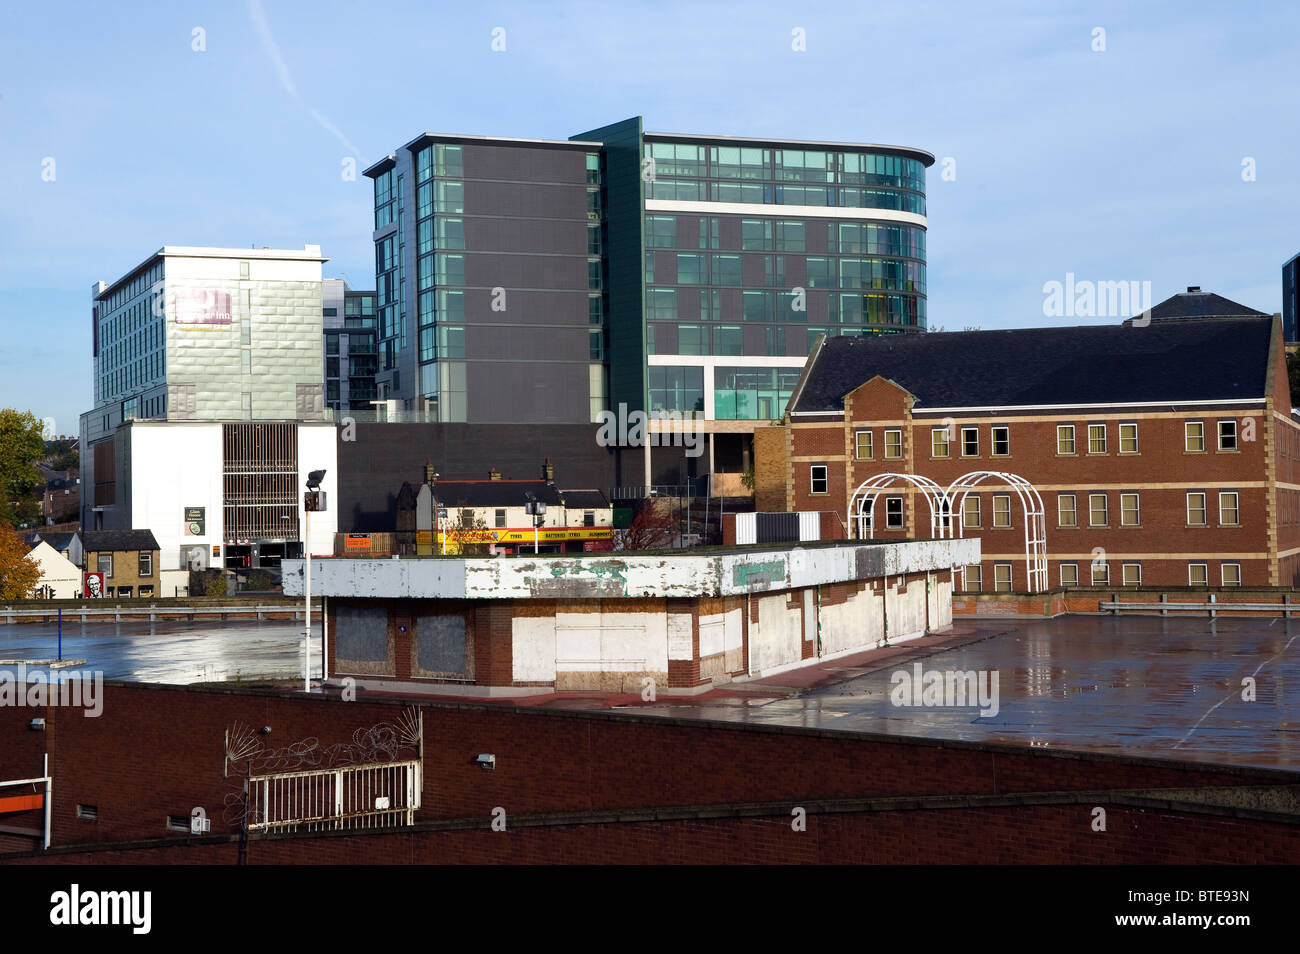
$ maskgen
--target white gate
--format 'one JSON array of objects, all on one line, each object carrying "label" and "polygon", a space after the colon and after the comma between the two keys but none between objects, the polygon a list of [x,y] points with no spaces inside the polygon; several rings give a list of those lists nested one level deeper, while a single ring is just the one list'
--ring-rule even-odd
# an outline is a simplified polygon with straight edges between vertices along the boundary
[{"label": "white gate", "polygon": [[414,812],[421,807],[421,763],[417,760],[344,766],[332,769],[279,773],[249,776],[245,783],[247,806],[244,826],[249,831],[312,831],[409,825],[414,822]]}]

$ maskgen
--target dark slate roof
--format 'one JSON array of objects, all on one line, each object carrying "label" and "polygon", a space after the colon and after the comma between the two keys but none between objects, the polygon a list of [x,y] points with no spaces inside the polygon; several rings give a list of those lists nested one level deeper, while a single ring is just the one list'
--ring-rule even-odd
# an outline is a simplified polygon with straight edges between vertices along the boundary
[{"label": "dark slate roof", "polygon": [[1176,294],[1150,309],[1150,317],[1154,320],[1185,318],[1226,318],[1267,316],[1267,314],[1223,297],[1215,293],[1195,291],[1189,288],[1188,292]]},{"label": "dark slate roof", "polygon": [[917,397],[916,408],[1089,404],[1153,403],[1263,397],[1272,329],[1272,317],[1245,317],[1228,320],[1154,321],[1146,327],[1115,325],[828,338],[813,363],[793,411],[843,411],[842,397],[877,375],[890,379]]},{"label": "dark slate roof", "polygon": [[119,530],[81,531],[83,549],[87,552],[110,552],[144,550],[158,550],[159,546],[151,530]]},{"label": "dark slate roof", "polygon": [[51,491],[77,488],[80,484],[79,478],[60,478],[47,481],[46,488]]},{"label": "dark slate roof", "polygon": [[597,509],[609,508],[611,504],[601,490],[589,489],[572,489],[570,490],[561,490],[560,495],[564,500],[565,506],[570,508]]},{"label": "dark slate roof", "polygon": [[458,481],[438,480],[435,485],[435,495],[442,507],[511,507],[522,506],[528,502],[526,494],[531,493],[540,501],[550,506],[562,506],[560,496],[553,484],[543,480],[489,480]]},{"label": "dark slate roof", "polygon": [[34,539],[48,543],[55,550],[61,552],[68,548],[72,539],[76,535],[75,533],[63,532],[65,533],[37,534]]}]

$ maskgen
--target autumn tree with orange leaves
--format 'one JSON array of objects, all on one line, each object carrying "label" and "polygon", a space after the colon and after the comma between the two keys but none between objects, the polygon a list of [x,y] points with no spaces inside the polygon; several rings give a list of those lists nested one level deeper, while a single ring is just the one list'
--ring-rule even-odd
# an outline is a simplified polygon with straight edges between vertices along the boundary
[{"label": "autumn tree with orange leaves", "polygon": [[41,576],[41,568],[29,555],[28,549],[20,536],[7,526],[0,526],[0,600],[16,600],[30,598]]}]

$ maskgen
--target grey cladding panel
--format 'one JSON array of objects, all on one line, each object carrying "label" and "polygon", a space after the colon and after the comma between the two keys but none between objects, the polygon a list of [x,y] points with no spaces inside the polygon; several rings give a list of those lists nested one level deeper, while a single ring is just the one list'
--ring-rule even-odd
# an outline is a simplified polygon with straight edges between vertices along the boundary
[{"label": "grey cladding panel", "polygon": [[856,579],[874,579],[884,575],[884,558],[885,552],[884,548],[874,547],[858,549],[855,553],[856,573]]}]

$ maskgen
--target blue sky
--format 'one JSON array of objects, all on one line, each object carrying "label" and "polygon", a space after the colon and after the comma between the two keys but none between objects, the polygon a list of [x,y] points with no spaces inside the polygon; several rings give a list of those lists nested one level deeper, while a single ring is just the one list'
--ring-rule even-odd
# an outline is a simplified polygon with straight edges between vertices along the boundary
[{"label": "blue sky", "polygon": [[[955,161],[955,180],[929,171],[928,307],[931,325],[1009,327],[1050,324],[1043,312],[1043,284],[1052,280],[1150,281],[1155,302],[1193,283],[1268,312],[1281,310],[1280,265],[1300,250],[1296,52],[1300,8],[1269,3],[979,3],[564,2],[355,4],[266,0],[203,3],[8,3],[0,42],[0,405],[30,409],[70,434],[91,401],[90,283],[114,279],[164,244],[293,247],[319,242],[328,258],[325,275],[373,286],[370,180],[344,181],[341,162],[354,155],[359,169],[424,131],[559,138],[640,113],[648,130],[890,143],[916,146]],[[493,28],[505,28],[505,52],[491,50]],[[806,33],[806,52],[791,50],[794,28]],[[1254,159],[1255,180],[1241,178],[1245,158]],[[54,181],[41,178],[46,157],[54,159]],[[1105,29],[1105,51],[1094,51],[1096,27]],[[197,27],[207,49],[193,50]]]}]

